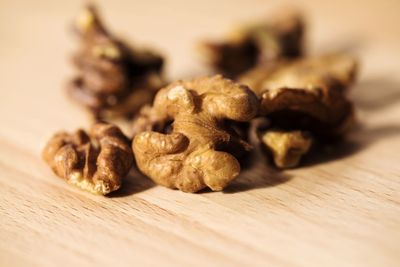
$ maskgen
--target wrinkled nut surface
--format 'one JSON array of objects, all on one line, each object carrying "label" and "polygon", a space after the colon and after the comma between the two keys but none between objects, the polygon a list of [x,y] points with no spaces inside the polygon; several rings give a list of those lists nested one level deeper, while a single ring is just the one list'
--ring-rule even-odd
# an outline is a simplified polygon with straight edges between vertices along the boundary
[{"label": "wrinkled nut surface", "polygon": [[290,168],[294,167],[298,165],[302,156],[308,152],[311,146],[312,142],[311,136],[301,131],[291,131],[275,130],[271,129],[261,133],[260,139],[265,147],[272,155],[275,165],[279,168]]},{"label": "wrinkled nut surface", "polygon": [[[238,121],[249,121],[257,114],[258,106],[258,101],[255,95],[245,86],[237,84],[218,75],[213,77],[203,77],[188,81],[178,81],[160,90],[157,94],[151,112],[156,117],[163,118],[164,122],[172,121],[171,129],[169,133],[146,131],[136,134],[132,145],[138,168],[158,184],[171,188],[177,188],[186,192],[196,192],[208,186],[215,191],[221,190],[240,173],[240,164],[235,157],[250,149],[250,145],[240,139],[228,125],[225,120]],[[158,118],[156,126],[161,124]]]},{"label": "wrinkled nut surface", "polygon": [[80,74],[70,82],[67,88],[70,95],[73,99],[93,112],[97,118],[106,118],[116,116],[131,115],[137,112],[141,106],[152,101],[155,93],[163,84],[162,72],[163,60],[160,56],[149,51],[140,51],[127,46],[125,43],[111,35],[102,23],[94,6],[87,6],[76,19],[75,24],[75,30],[80,38],[80,47],[73,57],[73,62]]},{"label": "wrinkled nut surface", "polygon": [[229,77],[235,77],[255,66],[279,59],[288,58],[295,58],[303,55],[304,23],[303,18],[297,11],[291,10],[287,10],[279,12],[270,20],[240,27],[236,29],[229,35],[225,41],[219,42],[205,42],[200,45],[200,50],[203,56],[206,60],[213,68]]},{"label": "wrinkled nut surface", "polygon": [[259,67],[242,76],[239,81],[251,87],[261,100],[260,115],[268,117],[272,121],[272,125],[285,128],[309,130],[315,134],[320,134],[328,136],[340,135],[347,130],[353,120],[353,106],[346,96],[347,90],[354,81],[357,70],[357,65],[354,58],[344,55],[329,55],[320,57],[303,59],[288,63],[279,63],[272,65]]},{"label": "wrinkled nut surface", "polygon": [[55,174],[66,180],[67,182],[91,193],[105,195],[120,188],[122,178],[127,175],[133,163],[133,156],[129,141],[120,130],[118,127],[108,124],[102,123],[98,123],[92,126],[89,136],[84,130],[78,130],[73,134],[62,132],[55,134],[49,141],[45,147],[42,154],[43,158],[50,166]]},{"label": "wrinkled nut surface", "polygon": [[142,107],[133,121],[132,130],[132,135],[134,136],[139,133],[146,131],[166,132],[166,127],[170,124],[171,120],[166,113],[161,113],[156,109],[149,105],[147,105]]}]

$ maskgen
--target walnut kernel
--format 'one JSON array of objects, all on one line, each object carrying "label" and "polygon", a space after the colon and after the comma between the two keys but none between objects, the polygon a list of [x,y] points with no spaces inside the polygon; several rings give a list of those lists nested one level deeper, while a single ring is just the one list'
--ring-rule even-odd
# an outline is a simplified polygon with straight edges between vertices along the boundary
[{"label": "walnut kernel", "polygon": [[103,123],[98,123],[92,126],[89,136],[84,130],[78,130],[73,134],[62,132],[55,134],[49,141],[45,147],[42,154],[44,159],[50,166],[55,174],[66,180],[67,182],[91,193],[105,195],[118,189],[121,185],[122,178],[127,175],[133,163],[133,157],[129,142],[122,132],[115,126]]}]

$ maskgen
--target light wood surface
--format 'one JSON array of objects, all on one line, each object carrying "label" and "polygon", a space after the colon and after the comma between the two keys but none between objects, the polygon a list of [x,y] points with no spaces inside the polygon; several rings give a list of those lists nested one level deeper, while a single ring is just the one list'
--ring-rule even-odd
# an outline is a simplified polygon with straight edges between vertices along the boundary
[{"label": "light wood surface", "polygon": [[[287,266],[400,266],[400,4],[398,0],[337,1],[295,1],[308,15],[308,47],[311,54],[340,50],[348,51],[360,56],[362,64],[361,78],[351,94],[357,107],[359,125],[350,135],[348,141],[306,161],[305,166],[294,170],[279,172],[267,167],[264,156],[256,154],[253,167],[246,170],[225,192],[194,194],[187,194],[157,186],[134,171],[126,180],[122,190],[109,198],[94,196],[71,187],[53,174],[40,158],[41,149],[48,138],[57,130],[89,126],[89,121],[82,111],[66,99],[62,87],[72,71],[67,59],[74,46],[74,40],[68,33],[68,24],[81,6],[81,1],[60,1],[0,0],[0,262],[0,266]],[[216,37],[236,22],[261,17],[282,5],[282,1],[243,0],[237,1],[104,1],[99,2],[103,17],[112,29],[143,45],[149,44],[168,55],[167,73],[171,79],[194,76],[205,72],[193,50],[196,41],[205,37]]]}]

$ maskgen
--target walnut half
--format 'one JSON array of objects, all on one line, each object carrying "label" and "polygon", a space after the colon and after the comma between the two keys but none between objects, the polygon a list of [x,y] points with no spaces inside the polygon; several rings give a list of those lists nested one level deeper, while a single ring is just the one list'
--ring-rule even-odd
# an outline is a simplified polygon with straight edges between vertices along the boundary
[{"label": "walnut half", "polygon": [[[230,181],[237,177],[240,171],[240,164],[236,158],[252,147],[238,137],[227,121],[249,121],[256,115],[258,108],[258,101],[255,95],[245,86],[236,83],[219,75],[212,77],[204,77],[186,81],[177,81],[159,91],[156,96],[153,106],[142,112],[142,118],[137,118],[135,129],[143,129],[147,131],[136,133],[132,146],[138,168],[145,174],[158,184],[171,188],[177,188],[186,192],[196,192],[206,187],[216,191],[222,190]],[[172,121],[171,132],[165,133],[167,129],[156,129],[168,122]],[[147,129],[142,125],[147,121],[152,129]]]},{"label": "walnut half", "polygon": [[108,124],[102,123],[98,123],[92,126],[89,136],[85,131],[80,129],[72,134],[65,132],[60,132],[54,135],[49,141],[45,147],[42,154],[43,158],[51,167],[54,173],[66,180],[67,182],[91,193],[105,195],[118,189],[121,185],[121,180],[129,171],[133,163],[133,156],[128,139],[123,134],[118,127]]}]

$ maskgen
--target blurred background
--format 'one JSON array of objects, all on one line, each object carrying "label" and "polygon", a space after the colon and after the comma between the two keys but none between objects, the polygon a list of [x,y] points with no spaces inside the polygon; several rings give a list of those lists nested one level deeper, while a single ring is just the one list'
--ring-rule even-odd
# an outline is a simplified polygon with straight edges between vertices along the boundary
[{"label": "blurred background", "polygon": [[[220,0],[190,1],[176,0],[167,2],[163,1],[148,0],[146,1],[95,1],[106,24],[112,32],[126,38],[137,46],[152,47],[162,52],[167,59],[165,68],[168,78],[173,79],[190,77],[207,73],[195,50],[198,40],[219,38],[236,24],[266,17],[277,9],[293,6],[303,11],[307,16],[307,52],[311,54],[342,50],[358,55],[361,59],[361,80],[371,75],[375,77],[397,77],[400,62],[399,41],[400,31],[398,15],[400,8],[400,2],[396,0],[324,1],[309,0],[305,1],[245,0],[226,1]],[[15,141],[28,140],[34,133],[25,131],[27,123],[40,136],[48,136],[48,132],[61,128],[70,128],[87,125],[88,119],[82,116],[81,110],[71,107],[71,103],[66,101],[63,88],[67,79],[75,72],[70,63],[70,56],[78,44],[71,31],[71,23],[80,9],[86,2],[75,0],[68,1],[40,0],[35,1],[23,0],[0,0],[0,93],[0,118],[7,127],[11,127]],[[56,102],[59,109],[49,111],[46,106],[39,104],[38,98],[45,98]],[[45,132],[41,132],[41,125],[48,125]],[[26,146],[34,146],[33,142],[28,142]],[[50,111],[55,116],[45,116]],[[36,144],[34,149],[39,149],[41,144]],[[30,99],[22,104],[21,99]],[[368,94],[363,96],[368,99]]]},{"label": "blurred background", "polygon": [[[287,6],[296,6],[307,14],[307,51],[313,54],[321,53],[326,51],[343,50],[349,51],[360,56],[363,62],[362,71],[363,76],[374,71],[379,61],[379,72],[385,75],[394,75],[394,70],[399,68],[399,43],[400,29],[398,21],[398,13],[400,2],[396,0],[330,1],[281,1],[245,0],[225,1],[221,0],[191,1],[176,0],[167,2],[151,0],[143,1],[123,1],[97,1],[101,14],[111,31],[128,39],[134,44],[153,47],[161,51],[167,57],[166,72],[171,79],[194,76],[205,72],[195,50],[196,42],[205,38],[219,37],[238,23],[265,17],[280,8]],[[53,101],[59,101],[60,111],[52,111],[60,114],[60,121],[68,121],[68,117],[76,118],[75,114],[66,114],[61,107],[68,104],[61,100],[64,81],[74,72],[68,58],[77,44],[70,30],[71,22],[85,2],[76,0],[67,1],[41,0],[36,1],[22,0],[0,0],[0,66],[1,114],[13,110],[12,105],[17,102],[19,97],[35,98],[40,91],[53,88],[45,94]],[[46,112],[45,107],[37,107],[33,100],[28,109],[36,109],[40,112]],[[20,92],[20,94],[10,94],[10,90]],[[3,119],[11,120],[10,116]],[[21,112],[27,107],[22,107]]]}]

